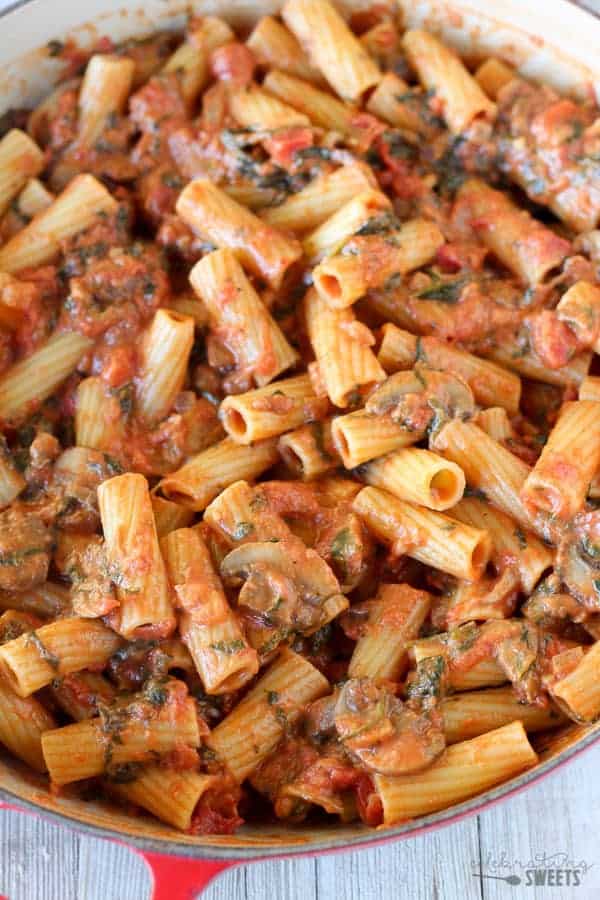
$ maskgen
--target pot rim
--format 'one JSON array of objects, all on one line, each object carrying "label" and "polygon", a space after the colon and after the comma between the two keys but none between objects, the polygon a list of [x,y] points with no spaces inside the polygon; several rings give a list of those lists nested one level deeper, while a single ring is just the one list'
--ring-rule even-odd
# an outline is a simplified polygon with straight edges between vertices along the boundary
[{"label": "pot rim", "polygon": [[[394,826],[383,826],[379,829],[367,829],[350,837],[344,834],[344,826],[331,826],[331,837],[308,840],[302,843],[279,844],[275,846],[229,846],[204,843],[200,835],[197,843],[184,843],[172,838],[146,837],[86,822],[74,816],[22,798],[19,794],[0,786],[0,810],[3,806],[37,815],[78,832],[120,843],[142,853],[152,853],[199,860],[213,860],[239,862],[286,857],[309,856],[332,852],[341,852],[382,845],[423,834],[470,817],[531,786],[549,775],[600,740],[600,726],[582,735],[572,745],[520,775],[459,804]],[[34,0],[16,0],[0,11],[0,20],[36,1]],[[282,832],[291,830],[289,825],[282,826]],[[294,829],[294,833],[299,834],[299,829]]]},{"label": "pot rim", "polygon": [[[350,837],[345,834],[342,826],[332,826],[330,837],[287,844],[283,842],[274,846],[229,846],[204,843],[200,835],[197,843],[180,842],[173,838],[145,837],[86,822],[76,817],[21,798],[19,794],[0,786],[0,798],[8,801],[7,805],[36,815],[90,836],[112,840],[144,853],[155,853],[171,856],[201,860],[258,861],[264,859],[307,856],[379,846],[402,839],[419,836],[482,812],[501,801],[526,789],[554,772],[600,740],[600,727],[592,729],[562,751],[520,775],[470,799],[443,810],[396,825],[364,830]],[[290,826],[282,826],[282,831],[290,830]],[[300,829],[293,829],[293,833],[300,834]]]}]

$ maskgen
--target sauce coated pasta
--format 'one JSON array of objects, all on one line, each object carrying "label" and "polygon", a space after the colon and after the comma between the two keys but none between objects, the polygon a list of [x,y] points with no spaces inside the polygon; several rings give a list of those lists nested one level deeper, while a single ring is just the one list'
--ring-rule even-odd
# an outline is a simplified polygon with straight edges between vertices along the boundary
[{"label": "sauce coated pasta", "polygon": [[472,70],[432,33],[403,29],[384,4],[348,23],[327,0],[286,0],[280,18],[263,17],[249,35],[214,17],[191,18],[183,35],[164,33],[118,46],[104,39],[89,53],[53,41],[52,52],[64,62],[64,77],[37,109],[8,111],[0,140],[0,744],[58,790],[91,782],[106,795],[191,833],[231,833],[245,822],[268,817],[295,823],[317,817],[388,825],[460,802],[536,764],[536,733],[600,717],[600,400],[595,353],[600,353],[600,115],[593,102],[576,102],[523,78],[500,59],[480,59]]}]

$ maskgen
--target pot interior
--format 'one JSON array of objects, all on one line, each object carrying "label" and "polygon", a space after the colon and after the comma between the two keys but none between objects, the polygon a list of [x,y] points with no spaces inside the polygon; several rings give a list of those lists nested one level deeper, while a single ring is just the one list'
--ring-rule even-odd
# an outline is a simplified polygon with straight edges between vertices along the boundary
[{"label": "pot interior", "polygon": [[[600,723],[590,727],[574,725],[532,741],[540,753],[540,763],[526,773],[451,809],[399,825],[374,831],[358,825],[330,826],[245,825],[236,836],[189,837],[147,816],[133,817],[106,802],[80,799],[75,790],[67,789],[58,796],[49,795],[45,780],[12,759],[0,755],[0,795],[10,804],[68,822],[101,836],[124,839],[148,850],[211,857],[247,858],[311,852],[366,844],[417,833],[473,812],[538,779],[600,737]],[[562,0],[544,0],[543,9],[514,0],[496,0],[491,17],[487,0],[463,0],[449,4],[434,0],[399,0],[400,13],[407,25],[428,27],[475,61],[492,53],[517,66],[524,75],[549,82],[561,90],[584,94],[593,88],[600,97],[600,63],[596,55],[600,40],[600,22]],[[47,41],[72,36],[84,46],[107,34],[116,41],[147,35],[162,28],[181,28],[186,12],[222,15],[235,25],[247,28],[258,16],[278,11],[280,0],[206,0],[189,4],[174,0],[149,0],[141,7],[122,8],[123,0],[90,0],[78,10],[70,0],[54,0],[51,16],[46,0],[28,0],[0,18],[0,113],[13,106],[32,106],[47,92],[60,73],[60,65],[48,55]],[[350,8],[371,6],[371,0],[345,0],[339,5]],[[569,56],[577,48],[578,60]]]}]

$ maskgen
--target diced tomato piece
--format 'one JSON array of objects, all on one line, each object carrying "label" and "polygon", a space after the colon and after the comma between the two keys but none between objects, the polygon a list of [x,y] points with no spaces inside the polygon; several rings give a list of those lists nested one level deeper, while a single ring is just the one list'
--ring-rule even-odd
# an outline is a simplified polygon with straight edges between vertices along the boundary
[{"label": "diced tomato piece", "polygon": [[314,138],[311,128],[298,126],[280,130],[263,143],[265,148],[270,155],[274,163],[284,168],[290,168],[295,161],[295,154],[299,151],[313,146]]},{"label": "diced tomato piece", "polygon": [[256,61],[251,51],[246,45],[239,42],[233,42],[217,48],[212,54],[210,61],[210,68],[213,75],[216,79],[233,82],[240,86],[249,84],[253,77]]}]

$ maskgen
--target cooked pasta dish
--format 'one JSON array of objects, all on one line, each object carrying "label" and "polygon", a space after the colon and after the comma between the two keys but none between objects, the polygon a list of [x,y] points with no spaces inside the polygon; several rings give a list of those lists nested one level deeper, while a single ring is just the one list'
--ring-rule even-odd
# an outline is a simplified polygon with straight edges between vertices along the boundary
[{"label": "cooked pasta dish", "polygon": [[499,57],[464,61],[431,32],[404,29],[387,3],[347,20],[326,0],[287,0],[280,18],[262,17],[250,33],[237,33],[220,17],[190,18],[184,34],[163,32],[118,46],[105,37],[85,51],[71,40],[50,42],[63,77],[35,109],[10,109],[0,124],[0,744],[59,793],[100,794],[193,834],[233,832],[245,821],[324,819],[386,826],[456,804],[537,764],[540,733],[600,717],[600,367],[600,116],[593,97],[573,99],[528,79]]}]

